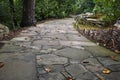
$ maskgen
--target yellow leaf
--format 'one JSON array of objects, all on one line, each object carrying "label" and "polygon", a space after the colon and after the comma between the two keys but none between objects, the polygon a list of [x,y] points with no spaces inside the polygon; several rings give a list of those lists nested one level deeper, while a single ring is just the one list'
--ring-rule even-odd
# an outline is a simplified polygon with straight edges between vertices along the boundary
[{"label": "yellow leaf", "polygon": [[104,68],[102,72],[105,74],[108,74],[112,72],[109,70],[110,69]]},{"label": "yellow leaf", "polygon": [[51,70],[51,68],[50,67],[47,67],[46,66],[45,71],[49,73]]},{"label": "yellow leaf", "polygon": [[73,78],[71,77],[67,77],[67,80],[73,80]]}]

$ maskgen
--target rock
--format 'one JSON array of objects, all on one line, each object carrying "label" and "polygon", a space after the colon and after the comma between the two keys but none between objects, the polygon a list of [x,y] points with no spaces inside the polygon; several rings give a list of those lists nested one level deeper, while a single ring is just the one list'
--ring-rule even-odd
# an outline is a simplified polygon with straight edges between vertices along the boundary
[{"label": "rock", "polygon": [[95,18],[93,13],[84,13],[86,14],[81,14],[77,16],[76,15],[75,21],[76,19],[76,23],[84,25],[87,25],[99,27],[105,27],[109,25],[109,22],[107,21],[103,21],[99,19],[97,19]]},{"label": "rock", "polygon": [[68,63],[68,59],[65,57],[63,57],[51,54],[46,54],[42,55],[37,55],[36,59],[37,57],[37,64],[39,65],[44,64],[45,65],[58,64],[64,64]]},{"label": "rock", "polygon": [[114,25],[116,27],[119,29],[120,29],[120,17]]},{"label": "rock", "polygon": [[9,33],[9,28],[6,26],[2,24],[0,24],[0,36],[4,36],[2,35],[7,34]]}]

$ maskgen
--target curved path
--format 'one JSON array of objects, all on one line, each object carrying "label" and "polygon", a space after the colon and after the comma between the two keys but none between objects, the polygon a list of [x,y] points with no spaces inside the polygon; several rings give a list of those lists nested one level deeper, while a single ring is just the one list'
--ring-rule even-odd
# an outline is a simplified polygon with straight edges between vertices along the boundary
[{"label": "curved path", "polygon": [[94,43],[90,41],[81,35],[73,28],[72,23],[75,21],[71,18],[65,18],[67,19],[54,20],[45,22],[37,25],[37,27],[31,27],[27,29],[22,31],[17,37],[8,42],[4,41],[6,44],[0,51],[0,62],[4,62],[4,66],[0,68],[0,80],[120,80],[120,56],[104,48],[100,47]]}]

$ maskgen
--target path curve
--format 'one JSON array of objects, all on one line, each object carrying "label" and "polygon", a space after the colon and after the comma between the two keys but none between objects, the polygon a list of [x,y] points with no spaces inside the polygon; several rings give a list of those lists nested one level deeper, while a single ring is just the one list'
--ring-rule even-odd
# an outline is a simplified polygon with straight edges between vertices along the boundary
[{"label": "path curve", "polygon": [[[0,62],[4,62],[5,65],[1,68],[0,69],[0,80],[120,80],[119,76],[120,74],[120,56],[106,49],[101,47],[90,41],[78,33],[73,27],[73,25],[74,19],[70,18],[65,18],[67,19],[62,19],[47,21],[43,23],[39,24],[37,24],[37,27],[31,27],[27,29],[22,31],[17,37],[8,42],[6,42],[6,44],[0,51]],[[103,73],[103,70],[107,68],[108,74]]]}]

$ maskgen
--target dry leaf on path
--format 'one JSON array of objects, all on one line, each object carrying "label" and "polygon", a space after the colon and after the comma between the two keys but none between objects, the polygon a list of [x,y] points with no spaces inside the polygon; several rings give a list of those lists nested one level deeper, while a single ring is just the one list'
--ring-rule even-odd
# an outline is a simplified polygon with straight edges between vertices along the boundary
[{"label": "dry leaf on path", "polygon": [[120,54],[120,51],[119,50],[115,50],[116,53]]},{"label": "dry leaf on path", "polygon": [[71,77],[67,77],[67,80],[73,80],[73,78]]},{"label": "dry leaf on path", "polygon": [[110,56],[112,60],[117,61],[118,61],[116,57],[117,56]]},{"label": "dry leaf on path", "polygon": [[44,69],[48,74],[51,70],[51,68],[49,67],[45,67]]},{"label": "dry leaf on path", "polygon": [[107,74],[111,73],[111,70],[110,70],[106,68],[104,68],[102,72],[105,74]]},{"label": "dry leaf on path", "polygon": [[1,69],[4,65],[4,63],[2,62],[0,62],[0,67]]}]

